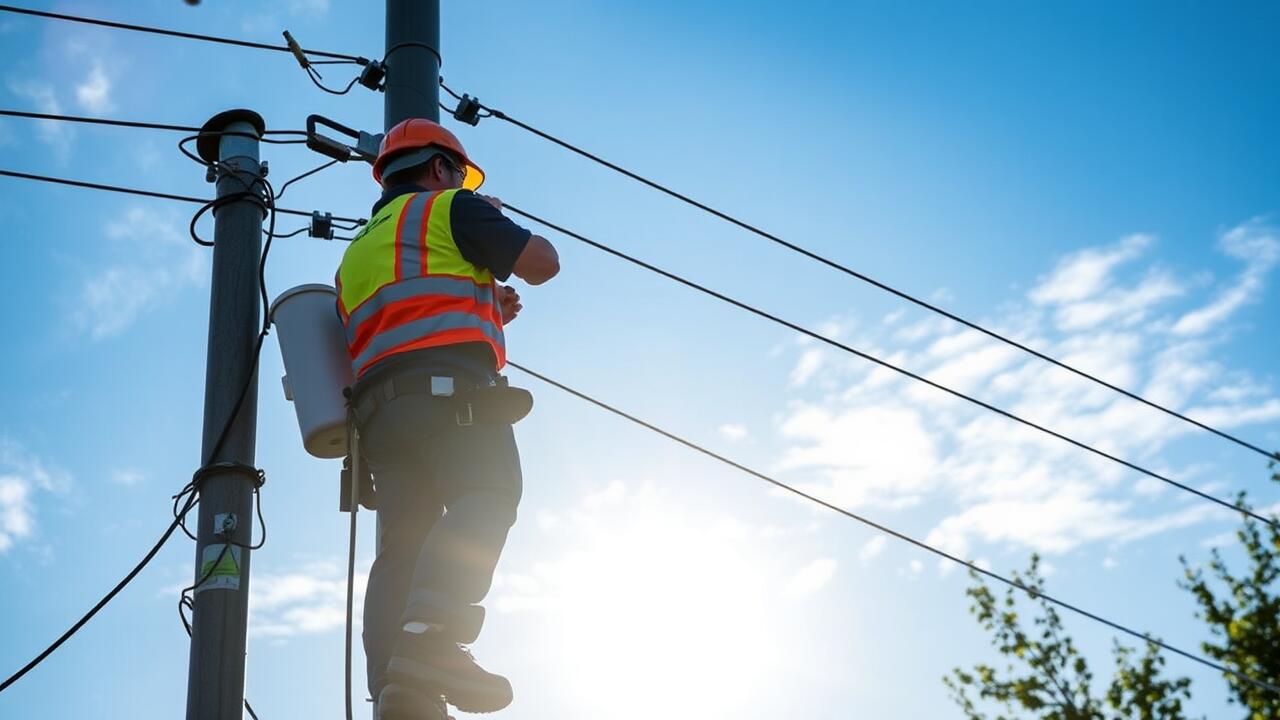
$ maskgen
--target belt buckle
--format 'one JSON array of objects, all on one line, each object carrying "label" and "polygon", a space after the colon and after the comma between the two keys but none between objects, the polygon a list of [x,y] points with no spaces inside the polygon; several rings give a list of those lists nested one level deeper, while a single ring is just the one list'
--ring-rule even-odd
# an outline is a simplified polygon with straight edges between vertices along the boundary
[{"label": "belt buckle", "polygon": [[472,404],[468,401],[455,411],[455,420],[458,426],[465,427],[474,425],[474,414]]}]

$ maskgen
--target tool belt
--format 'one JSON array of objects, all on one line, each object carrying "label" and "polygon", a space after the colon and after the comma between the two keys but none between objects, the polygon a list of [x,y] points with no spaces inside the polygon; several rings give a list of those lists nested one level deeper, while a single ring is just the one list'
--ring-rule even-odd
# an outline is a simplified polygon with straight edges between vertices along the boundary
[{"label": "tool belt", "polygon": [[457,425],[494,424],[514,425],[532,410],[533,396],[526,390],[509,386],[506,376],[496,376],[481,382],[455,377],[409,372],[394,376],[373,386],[363,389],[351,402],[358,426],[364,426],[382,406],[399,396],[419,394],[430,395],[450,405]]},{"label": "tool belt", "polygon": [[[360,390],[359,394],[350,398],[350,406],[358,428],[365,426],[382,406],[403,395],[428,394],[449,405],[457,425],[463,427],[479,424],[514,424],[529,414],[533,404],[532,395],[527,390],[510,387],[506,377],[498,376],[479,382],[447,376],[432,375],[425,372],[405,372]],[[352,468],[351,457],[346,456],[341,474],[340,509],[344,512],[350,511],[350,482],[359,482],[360,505],[371,510],[377,509],[376,487],[366,462],[362,459],[358,468]]]}]

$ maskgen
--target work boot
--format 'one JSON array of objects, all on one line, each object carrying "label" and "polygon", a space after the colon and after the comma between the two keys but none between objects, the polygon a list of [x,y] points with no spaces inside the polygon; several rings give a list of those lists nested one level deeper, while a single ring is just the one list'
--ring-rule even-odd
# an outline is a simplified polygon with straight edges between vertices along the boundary
[{"label": "work boot", "polygon": [[454,720],[448,715],[446,705],[440,697],[427,694],[415,687],[410,687],[392,682],[385,686],[377,696],[377,720]]},{"label": "work boot", "polygon": [[459,644],[436,632],[418,634],[404,632],[388,665],[388,677],[392,684],[414,688],[424,695],[443,695],[448,702],[464,712],[477,713],[495,712],[508,706],[512,700],[512,688],[507,678],[486,671],[477,664],[471,654]]}]

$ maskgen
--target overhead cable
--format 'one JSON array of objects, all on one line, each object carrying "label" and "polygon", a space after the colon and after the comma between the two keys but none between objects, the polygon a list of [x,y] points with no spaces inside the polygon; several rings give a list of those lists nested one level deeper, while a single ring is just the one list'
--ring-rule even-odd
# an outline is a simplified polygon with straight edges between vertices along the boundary
[{"label": "overhead cable", "polygon": [[628,413],[592,396],[517,363],[508,361],[508,365],[593,405],[713,459],[770,484],[777,488],[891,536],[983,576],[1047,601],[1053,604],[1118,631],[1233,677],[1280,696],[1280,686],[1268,681],[1252,677],[1245,673],[1191,652],[1181,649],[1149,635],[1029,587],[1022,583],[959,557],[913,537],[843,508],[711,450],[701,445]]},{"label": "overhead cable", "polygon": [[[22,179],[135,195],[204,205],[211,201],[208,199],[98,183],[0,169],[0,176],[5,176]],[[285,208],[276,208],[275,212],[310,218],[313,213],[304,211]],[[334,220],[358,226],[366,223],[365,219],[334,216]]]},{"label": "overhead cable", "polygon": [[[265,269],[275,231],[275,213],[281,211],[275,208],[275,190],[265,178],[255,180],[265,186],[268,206],[271,210],[267,235],[258,265],[258,283],[262,306],[263,320],[255,343],[254,358],[233,406],[214,441],[206,458],[189,483],[176,495],[172,521],[159,539],[137,565],[84,615],[58,638],[23,667],[0,684],[0,693],[14,684],[43,661],[83,627],[146,567],[178,528],[191,535],[185,524],[186,515],[197,505],[201,477],[218,456],[257,376],[257,370],[264,342],[270,327]],[[182,591],[179,601],[179,616],[187,591],[199,587],[220,563],[231,544],[252,550],[262,547],[266,540],[266,526],[262,513],[260,495],[263,476],[259,470],[254,492],[254,506],[262,532],[257,544],[236,543],[227,538],[222,553],[205,574],[195,585]],[[167,198],[206,204],[204,200],[179,196],[168,196]],[[27,175],[0,170],[0,174],[23,178]],[[76,186],[91,186],[95,185],[68,181]],[[246,700],[246,707],[252,716],[256,717]],[[144,193],[158,198],[164,194]],[[33,179],[47,179],[40,176],[29,176]],[[118,188],[100,187],[104,189],[120,190]]]},{"label": "overhead cable", "polygon": [[823,255],[794,243],[612,162],[569,142],[517,119],[500,110],[483,105],[473,98],[457,94],[441,81],[441,87],[461,103],[465,99],[484,112],[475,117],[495,117],[665,194],[828,267],[962,325],[1165,414],[1183,421],[1270,459],[1280,459],[1280,453],[1273,452],[1126,389],[1005,335]]},{"label": "overhead cable", "polygon": [[[7,5],[0,5],[0,11],[112,28],[242,47],[291,53],[292,49],[285,45],[274,45],[219,36],[186,32],[163,28],[125,23],[62,13],[57,13]],[[306,55],[335,59],[363,65],[368,59],[357,56],[316,50],[302,49]]]},{"label": "overhead cable", "polygon": [[1211,502],[1273,526],[1278,523],[1247,508],[1217,497],[1034,422],[1014,413],[935,381],[771,313],[620,251],[504,202],[504,209],[555,230],[569,237],[628,262],[828,345],[871,362],[1050,436]]}]

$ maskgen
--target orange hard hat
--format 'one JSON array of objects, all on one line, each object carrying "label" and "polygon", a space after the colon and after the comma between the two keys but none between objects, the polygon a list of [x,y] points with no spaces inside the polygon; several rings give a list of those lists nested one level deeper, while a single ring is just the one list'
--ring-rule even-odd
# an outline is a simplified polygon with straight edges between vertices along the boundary
[{"label": "orange hard hat", "polygon": [[454,134],[436,122],[423,118],[410,118],[395,125],[384,135],[379,153],[373,165],[373,178],[381,184],[384,174],[389,175],[399,171],[428,161],[434,153],[431,148],[447,150],[462,161],[464,173],[463,185],[464,189],[475,190],[484,182],[484,174],[480,167],[470,160],[460,142]]}]

